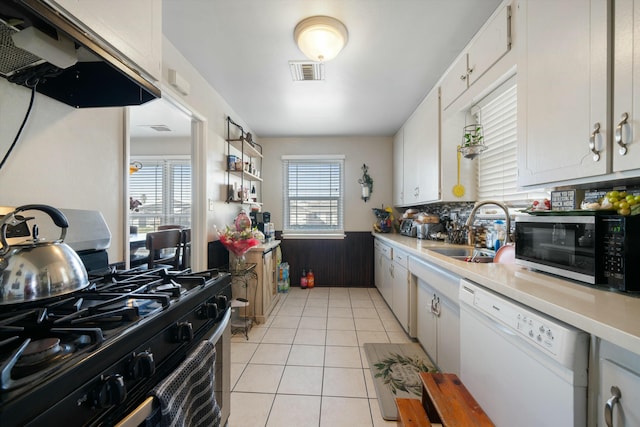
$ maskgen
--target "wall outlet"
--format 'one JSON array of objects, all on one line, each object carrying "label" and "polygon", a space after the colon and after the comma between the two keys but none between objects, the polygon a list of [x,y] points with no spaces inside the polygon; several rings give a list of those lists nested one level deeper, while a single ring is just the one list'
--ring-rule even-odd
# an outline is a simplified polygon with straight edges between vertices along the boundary
[{"label": "wall outlet", "polygon": [[214,200],[212,199],[208,199],[208,209],[209,211],[213,211],[214,209]]}]

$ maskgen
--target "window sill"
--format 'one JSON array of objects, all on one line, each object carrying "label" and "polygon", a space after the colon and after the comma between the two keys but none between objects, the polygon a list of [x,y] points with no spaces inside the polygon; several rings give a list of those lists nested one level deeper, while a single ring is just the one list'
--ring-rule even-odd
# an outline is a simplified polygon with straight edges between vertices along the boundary
[{"label": "window sill", "polygon": [[334,234],[324,233],[284,233],[280,236],[283,240],[290,239],[343,239],[346,237],[344,233],[332,233]]}]

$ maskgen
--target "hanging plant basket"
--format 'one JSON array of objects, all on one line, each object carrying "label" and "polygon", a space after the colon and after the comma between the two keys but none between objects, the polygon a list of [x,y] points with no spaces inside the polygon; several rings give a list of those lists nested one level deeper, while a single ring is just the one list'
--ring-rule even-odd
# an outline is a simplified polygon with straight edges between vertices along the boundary
[{"label": "hanging plant basket", "polygon": [[473,159],[483,152],[488,148],[484,143],[483,127],[480,124],[466,125],[463,129],[462,143],[459,149],[464,158]]}]

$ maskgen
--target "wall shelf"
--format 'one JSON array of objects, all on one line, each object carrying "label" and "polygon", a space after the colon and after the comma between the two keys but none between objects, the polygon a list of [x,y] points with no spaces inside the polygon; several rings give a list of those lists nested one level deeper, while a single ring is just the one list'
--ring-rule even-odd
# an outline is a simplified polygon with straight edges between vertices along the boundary
[{"label": "wall shelf", "polygon": [[[250,133],[245,132],[243,128],[229,117],[227,117],[227,183],[227,196],[226,203],[232,203],[253,204],[261,206],[261,185],[263,181],[259,175],[262,164],[262,146],[254,142]],[[231,155],[236,157],[236,162],[233,164]],[[251,193],[254,188],[256,193]]]}]

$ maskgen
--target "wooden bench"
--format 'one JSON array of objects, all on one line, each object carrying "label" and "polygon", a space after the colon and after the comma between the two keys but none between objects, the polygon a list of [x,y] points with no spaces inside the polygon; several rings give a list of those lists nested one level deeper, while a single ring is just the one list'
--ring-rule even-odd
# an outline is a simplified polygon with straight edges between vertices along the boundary
[{"label": "wooden bench", "polygon": [[495,427],[493,423],[473,397],[455,374],[433,373],[420,373],[422,384],[422,400],[397,398],[396,403],[398,410],[398,427],[428,427],[435,423],[440,423],[445,427]]}]

